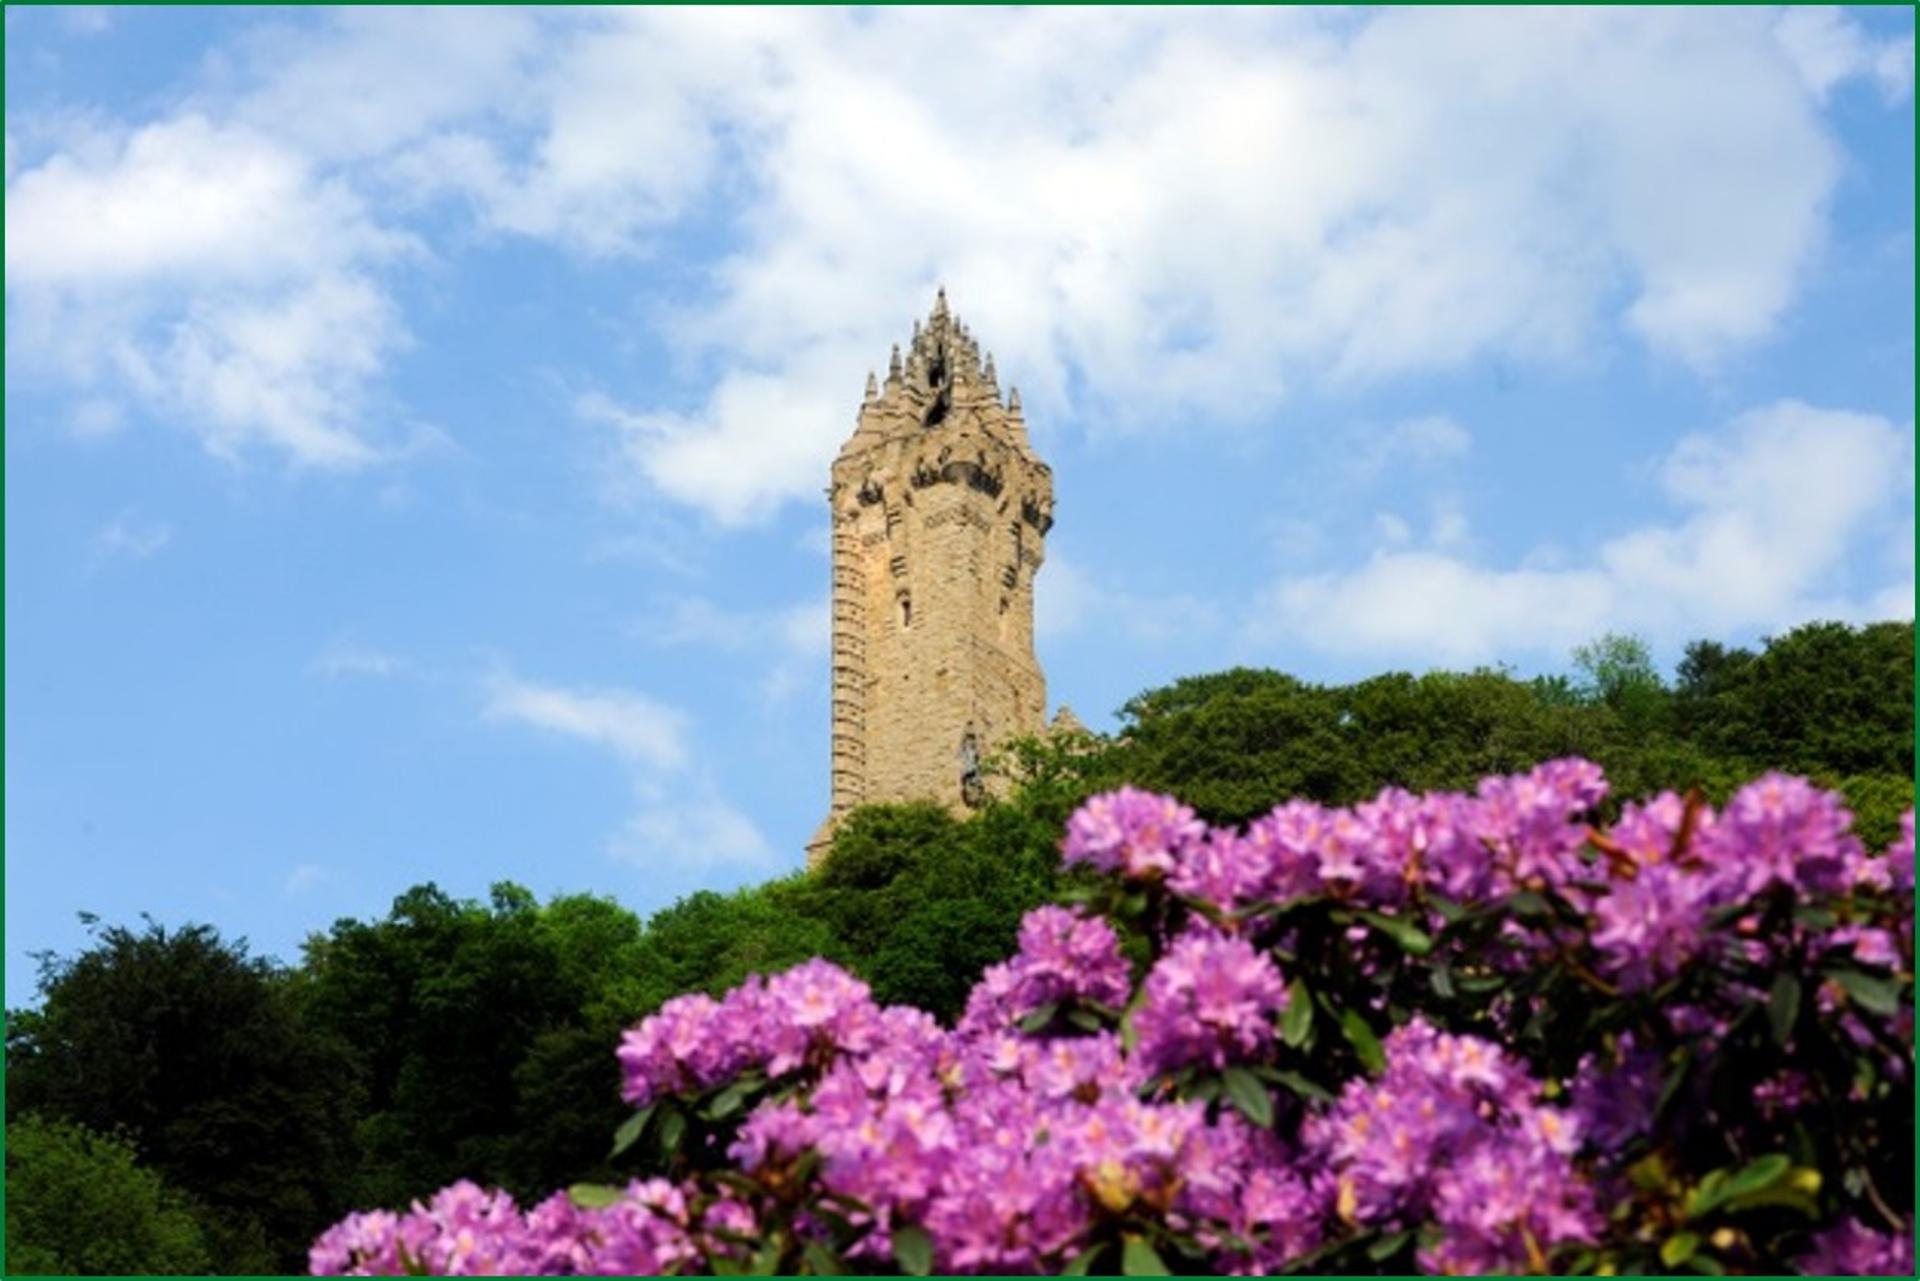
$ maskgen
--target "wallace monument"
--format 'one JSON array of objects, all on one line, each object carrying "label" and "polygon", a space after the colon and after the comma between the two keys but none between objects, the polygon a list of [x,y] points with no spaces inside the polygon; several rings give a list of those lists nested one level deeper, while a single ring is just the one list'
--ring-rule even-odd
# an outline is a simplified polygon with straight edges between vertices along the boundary
[{"label": "wallace monument", "polygon": [[831,797],[829,814],[808,845],[808,865],[818,865],[842,816],[859,804],[932,800],[960,813],[986,798],[981,762],[1009,739],[1043,732],[1046,703],[1045,681],[1034,652],[1033,586],[1052,519],[1052,475],[1028,441],[1017,390],[1002,399],[992,360],[948,308],[943,289],[904,355],[895,346],[884,385],[870,374],[854,431],[832,465],[829,490],[832,572]]}]

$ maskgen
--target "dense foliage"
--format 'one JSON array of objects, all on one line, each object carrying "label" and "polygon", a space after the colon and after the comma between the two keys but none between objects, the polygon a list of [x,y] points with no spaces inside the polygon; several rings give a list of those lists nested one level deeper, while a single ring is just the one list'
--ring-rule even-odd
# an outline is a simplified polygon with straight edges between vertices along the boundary
[{"label": "dense foliage", "polygon": [[9,1125],[6,1146],[6,1271],[11,1275],[189,1275],[203,1273],[210,1263],[200,1222],[183,1198],[137,1162],[131,1146],[74,1124],[27,1114]]},{"label": "dense foliage", "polygon": [[355,1133],[359,1156],[347,1187],[356,1204],[403,1198],[471,1169],[483,1169],[506,1187],[531,1187],[576,1175],[603,1154],[615,1068],[589,1048],[619,1033],[634,1003],[619,990],[642,929],[633,914],[606,900],[572,895],[539,907],[524,888],[496,885],[488,905],[458,902],[430,885],[407,891],[382,921],[344,921],[309,941],[300,984],[305,1017],[317,1033],[359,1048],[353,1074],[362,1099]]},{"label": "dense foliage", "polygon": [[[1209,823],[1247,823],[1282,796],[1349,805],[1390,786],[1470,790],[1480,778],[1575,754],[1600,763],[1622,797],[1698,787],[1709,802],[1724,803],[1737,785],[1777,763],[1844,792],[1863,841],[1884,848],[1913,797],[1913,627],[1904,624],[1806,626],[1752,652],[1697,642],[1669,682],[1632,638],[1603,637],[1578,652],[1572,677],[1526,681],[1498,671],[1386,675],[1344,686],[1313,685],[1276,672],[1240,670],[1178,681],[1128,702],[1119,735],[1024,744],[1005,761],[1002,797],[962,822],[932,806],[870,807],[841,827],[824,868],[726,894],[696,893],[644,921],[608,899],[569,895],[540,904],[518,886],[500,885],[480,904],[416,886],[378,920],[344,920],[311,939],[299,966],[269,966],[203,930],[104,931],[85,954],[44,967],[40,1009],[10,1012],[8,1118],[33,1110],[124,1133],[143,1163],[194,1198],[215,1271],[271,1271],[297,1265],[314,1234],[349,1208],[404,1203],[464,1175],[527,1200],[568,1179],[611,1180],[605,1133],[623,1116],[610,1046],[622,1030],[684,992],[718,996],[748,979],[822,956],[868,983],[881,1005],[912,1005],[952,1025],[980,974],[1014,950],[1025,913],[1074,890],[1086,876],[1059,866],[1059,832],[1086,796],[1130,784],[1182,796]],[[71,1066],[88,1059],[112,1066],[76,1075]],[[1126,936],[1133,960],[1144,960],[1144,940]],[[1619,817],[1610,798],[1596,817]]]},{"label": "dense foliage", "polygon": [[711,996],[677,996],[621,1040],[624,1096],[639,1109],[615,1138],[644,1165],[625,1185],[578,1185],[523,1213],[509,1196],[462,1181],[406,1212],[350,1215],[313,1246],[316,1273],[489,1273],[1202,1272],[1855,1272],[1911,1273],[1913,1180],[1913,818],[1883,858],[1866,852],[1839,797],[1775,773],[1740,788],[1722,810],[1669,791],[1594,827],[1608,784],[1592,763],[1567,758],[1460,793],[1386,792],[1352,808],[1290,800],[1243,828],[1210,827],[1174,799],[1126,788],[1092,797],[1067,824],[1063,860],[1098,872],[1081,908],[1039,907],[1024,919],[1018,953],[985,973],[951,1031],[916,1008],[876,1004],[869,987],[823,959]]},{"label": "dense foliage", "polygon": [[296,1236],[344,1204],[355,1102],[349,1050],[300,1015],[294,995],[273,966],[200,926],[172,932],[152,924],[140,933],[117,927],[100,930],[95,947],[70,961],[43,958],[41,1009],[12,1012],[7,1029],[9,1135],[19,1115],[35,1112],[124,1136],[145,1166],[203,1207],[202,1229],[215,1261],[236,1270],[273,1272],[296,1262]]}]

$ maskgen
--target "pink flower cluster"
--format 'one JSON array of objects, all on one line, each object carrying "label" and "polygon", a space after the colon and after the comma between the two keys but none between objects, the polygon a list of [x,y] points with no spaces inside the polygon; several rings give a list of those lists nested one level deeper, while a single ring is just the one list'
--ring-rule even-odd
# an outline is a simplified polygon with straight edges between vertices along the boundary
[{"label": "pink flower cluster", "polygon": [[878,1013],[866,985],[830,963],[816,958],[768,981],[753,977],[719,1001],[698,993],[672,999],[639,1026],[625,1033],[617,1052],[624,1074],[623,1098],[643,1106],[661,1095],[723,1083],[754,1067],[776,1077],[836,1053],[870,1047],[879,1037]]},{"label": "pink flower cluster", "polygon": [[1816,1237],[1811,1251],[1799,1261],[1800,1271],[1809,1276],[1862,1275],[1913,1276],[1915,1266],[1914,1239],[1911,1222],[1900,1234],[1890,1234],[1869,1228],[1855,1219],[1849,1219]]},{"label": "pink flower cluster", "polygon": [[1149,1077],[1196,1063],[1216,1069],[1261,1058],[1273,1042],[1274,1018],[1286,1004],[1286,987],[1272,957],[1240,938],[1221,936],[1209,927],[1199,924],[1177,938],[1152,968],[1145,983],[1145,1001],[1134,1022],[1138,1037],[1136,1056]]},{"label": "pink flower cluster", "polygon": [[959,1029],[971,1033],[1012,1028],[1023,1018],[1048,1005],[1074,1000],[1118,1008],[1127,1002],[1131,988],[1130,967],[1120,951],[1119,940],[1106,920],[1074,910],[1049,906],[1032,911],[1023,919],[1017,954],[1007,962],[988,967],[971,994]]},{"label": "pink flower cluster", "polygon": [[[1912,814],[1886,860],[1866,856],[1837,797],[1776,774],[1743,788],[1720,813],[1670,794],[1626,810],[1607,833],[1584,818],[1607,792],[1599,770],[1584,761],[1554,761],[1514,778],[1485,780],[1473,795],[1386,793],[1353,808],[1289,802],[1241,831],[1210,829],[1174,800],[1129,789],[1090,799],[1070,821],[1062,855],[1147,887],[1177,909],[1137,984],[1113,925],[1078,908],[1040,907],[1023,920],[1017,954],[986,972],[953,1030],[915,1009],[878,1007],[865,984],[821,959],[714,997],[680,996],[622,1038],[623,1096],[640,1106],[699,1095],[756,1072],[773,1085],[731,1132],[727,1178],[634,1182],[607,1205],[583,1206],[560,1194],[528,1210],[463,1182],[404,1212],[351,1215],[312,1247],[315,1273],[655,1273],[700,1271],[759,1249],[776,1202],[787,1232],[844,1250],[850,1267],[885,1271],[901,1248],[927,1248],[939,1273],[1057,1272],[1094,1245],[1109,1251],[1150,1224],[1177,1235],[1217,1272],[1267,1274],[1360,1233],[1418,1232],[1417,1262],[1434,1272],[1547,1271],[1555,1248],[1597,1241],[1607,1229],[1594,1173],[1646,1131],[1663,1064],[1631,1030],[1612,1035],[1565,1082],[1545,1083],[1493,1041],[1441,1031],[1417,1013],[1384,1036],[1371,1074],[1340,1082],[1331,1103],[1298,1103],[1280,1127],[1246,1091],[1287,1080],[1289,986],[1262,933],[1269,908],[1315,898],[1344,923],[1379,912],[1437,931],[1444,919],[1436,897],[1467,906],[1547,890],[1585,918],[1585,929],[1508,920],[1503,942],[1521,962],[1580,944],[1621,991],[1641,991],[1720,949],[1749,946],[1721,909],[1768,893],[1912,895]],[[1815,1240],[1809,1261],[1848,1271],[1911,1262],[1911,1245],[1846,1224]],[[1808,943],[1850,949],[1861,963],[1911,967],[1912,933],[1847,921]],[[1724,1011],[1677,1006],[1666,1011],[1677,1034],[1709,1039],[1726,1033]],[[1787,1074],[1756,1105],[1792,1110],[1806,1083]],[[1282,952],[1316,984],[1313,955]],[[1215,1093],[1183,1098],[1184,1084],[1209,1077]]]},{"label": "pink flower cluster", "polygon": [[352,1215],[326,1232],[311,1249],[310,1262],[315,1275],[662,1275],[704,1265],[710,1257],[731,1255],[736,1249],[716,1233],[744,1236],[755,1230],[754,1215],[741,1203],[721,1197],[695,1213],[684,1191],[662,1179],[631,1182],[619,1200],[602,1208],[581,1208],[567,1193],[556,1193],[528,1212],[520,1210],[509,1195],[462,1181],[399,1214],[381,1211]]},{"label": "pink flower cluster", "polygon": [[1517,1062],[1483,1039],[1439,1033],[1418,1017],[1386,1038],[1387,1068],[1378,1080],[1350,1082],[1330,1112],[1308,1120],[1302,1135],[1308,1159],[1322,1162],[1337,1180],[1336,1213],[1348,1223],[1397,1229],[1432,1221],[1444,1230],[1439,1242],[1421,1252],[1421,1266],[1438,1273],[1546,1272],[1543,1251],[1566,1241],[1592,1241],[1601,1226],[1591,1188],[1572,1163],[1582,1136],[1570,1113],[1539,1104],[1540,1087]]}]

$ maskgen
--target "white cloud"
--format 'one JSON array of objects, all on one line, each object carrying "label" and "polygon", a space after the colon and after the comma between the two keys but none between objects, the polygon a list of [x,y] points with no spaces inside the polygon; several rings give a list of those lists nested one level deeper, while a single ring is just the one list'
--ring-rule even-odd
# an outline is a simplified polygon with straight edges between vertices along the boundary
[{"label": "white cloud", "polygon": [[826,598],[770,611],[738,611],[726,609],[703,597],[689,596],[663,601],[652,613],[632,623],[630,634],[649,643],[666,646],[699,645],[731,651],[779,649],[799,657],[816,657],[826,652],[830,631],[830,602]]},{"label": "white cloud", "polygon": [[664,865],[680,868],[705,868],[728,865],[770,869],[775,861],[771,848],[751,819],[715,794],[710,784],[703,783],[669,794],[658,788],[641,788],[635,812],[608,842],[608,853],[618,861],[646,870]]},{"label": "white cloud", "polygon": [[[110,384],[206,431],[217,450],[267,444],[304,463],[348,467],[388,456],[355,414],[406,332],[381,272],[431,227],[449,243],[482,234],[532,236],[586,255],[647,254],[694,227],[725,245],[694,302],[650,309],[704,383],[694,401],[593,393],[575,408],[612,429],[615,473],[729,523],[750,521],[811,492],[850,420],[862,378],[942,279],[1043,425],[1072,408],[1104,430],[1142,430],[1173,419],[1257,420],[1298,383],[1339,387],[1487,358],[1581,360],[1624,340],[1705,368],[1771,335],[1821,249],[1842,160],[1820,107],[1839,78],[1869,74],[1889,91],[1910,82],[1911,43],[1872,41],[1848,17],[1700,9],[1504,11],[1399,9],[1361,15],[1296,11],[883,10],[353,11],[278,25],[228,51],[176,112],[9,165],[7,265],[15,335],[47,341],[90,395]],[[261,327],[326,335],[262,353]]]},{"label": "white cloud", "polygon": [[[1768,15],[1742,11],[1394,11],[1363,18],[1257,13],[785,14],[762,29],[728,18],[629,16],[657,50],[678,49],[677,68],[639,90],[588,75],[569,91],[598,109],[551,118],[546,147],[612,148],[611,127],[663,95],[704,140],[735,139],[749,192],[741,248],[719,267],[719,296],[681,319],[681,338],[725,371],[695,410],[581,405],[615,427],[629,474],[726,522],[746,521],[809,491],[849,422],[861,375],[907,325],[907,307],[941,279],[1044,420],[1073,404],[1089,419],[1131,429],[1182,411],[1223,419],[1256,415],[1301,379],[1336,384],[1454,366],[1486,354],[1551,361],[1579,357],[1623,329],[1657,352],[1705,367],[1771,333],[1821,244],[1839,154]],[[645,218],[625,217],[585,247],[637,234]],[[643,186],[659,175],[606,169],[605,182]],[[608,52],[599,45],[559,58],[593,65]],[[689,195],[636,204],[653,212]]]},{"label": "white cloud", "polygon": [[687,744],[689,722],[685,714],[636,691],[615,689],[574,689],[530,683],[497,671],[485,681],[486,714],[492,719],[516,722],[577,739],[612,752],[627,766],[635,798],[635,811],[606,843],[610,857],[649,869],[684,871],[722,865],[745,865],[768,868],[777,860],[753,821],[721,796],[707,770],[691,757]]},{"label": "white cloud", "polygon": [[687,722],[684,714],[636,692],[616,689],[574,690],[526,682],[498,672],[487,681],[487,714],[493,719],[517,721],[607,748],[629,762],[659,770],[674,770],[686,764],[685,734]]},{"label": "white cloud", "polygon": [[[1550,548],[1509,570],[1476,564],[1442,549],[1465,534],[1463,516],[1437,519],[1433,547],[1384,549],[1351,570],[1282,578],[1267,595],[1247,630],[1260,641],[1286,640],[1331,652],[1422,654],[1439,661],[1473,662],[1529,651],[1558,652],[1603,630],[1634,630],[1669,640],[1739,628],[1785,626],[1817,616],[1856,618],[1912,615],[1911,571],[1893,585],[1852,599],[1833,585],[1850,550],[1863,539],[1910,537],[1914,429],[1877,417],[1784,401],[1739,415],[1722,429],[1683,438],[1659,463],[1656,478],[1676,517],[1608,538],[1584,559]],[[1595,478],[1583,478],[1584,492],[1594,493]]]},{"label": "white cloud", "polygon": [[659,646],[697,646],[717,651],[754,656],[767,664],[757,687],[766,704],[782,704],[811,681],[826,679],[824,658],[830,642],[831,608],[829,599],[825,597],[778,610],[752,611],[728,610],[702,597],[683,597],[663,602],[650,614],[636,621],[627,629],[635,638]]},{"label": "white cloud", "polygon": [[1389,468],[1397,466],[1419,467],[1464,457],[1472,448],[1472,435],[1449,415],[1431,414],[1398,421],[1384,428],[1361,426],[1354,430],[1354,443],[1348,455],[1347,467],[1355,481],[1368,482]]},{"label": "white cloud", "polygon": [[383,457],[383,446],[362,420],[367,390],[405,334],[396,306],[370,274],[377,265],[411,249],[411,237],[377,228],[343,180],[318,175],[304,156],[262,133],[188,113],[139,128],[89,131],[67,139],[64,147],[9,173],[6,192],[6,260],[11,360],[78,391],[92,421],[118,422],[126,401],[186,426],[217,456],[233,459],[261,445],[304,465],[348,469]]},{"label": "white cloud", "polygon": [[398,674],[406,668],[405,662],[395,655],[346,639],[336,639],[328,644],[307,666],[308,674],[331,679],[355,677],[384,678]]},{"label": "white cloud", "polygon": [[309,892],[325,882],[327,878],[327,871],[319,865],[303,863],[295,867],[289,872],[284,885],[284,893],[289,897],[301,895]]},{"label": "white cloud", "polygon": [[1211,603],[1184,593],[1150,593],[1096,576],[1056,551],[1050,555],[1035,579],[1035,634],[1041,641],[1066,636],[1092,623],[1143,644],[1161,644],[1220,626],[1222,612]]},{"label": "white cloud", "polygon": [[1794,7],[1781,13],[1774,32],[1808,87],[1818,98],[1825,99],[1837,85],[1856,77],[1873,81],[1888,104],[1902,103],[1912,92],[1914,38],[1911,33],[1885,40],[1874,40],[1844,10],[1833,7]]},{"label": "white cloud", "polygon": [[111,7],[101,5],[68,5],[57,9],[62,26],[70,33],[79,36],[90,36],[102,34],[112,28],[114,17]]},{"label": "white cloud", "polygon": [[171,542],[173,532],[170,524],[162,521],[142,521],[132,509],[120,513],[94,534],[93,542],[96,555],[103,558],[147,559],[162,550]]}]

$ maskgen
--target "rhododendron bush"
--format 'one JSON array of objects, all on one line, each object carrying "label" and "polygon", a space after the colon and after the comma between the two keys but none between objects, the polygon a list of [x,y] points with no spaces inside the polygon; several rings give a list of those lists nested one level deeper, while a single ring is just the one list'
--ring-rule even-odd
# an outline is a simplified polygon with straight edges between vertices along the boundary
[{"label": "rhododendron bush", "polygon": [[1759,778],[1719,810],[1667,793],[1593,827],[1607,785],[1592,764],[1567,759],[1460,794],[1387,793],[1348,810],[1288,802],[1243,830],[1211,829],[1175,800],[1126,789],[1090,799],[1069,821],[1062,857],[1086,876],[1072,903],[1031,912],[1014,956],[987,971],[952,1029],[911,1008],[878,1008],[861,981],[820,960],[726,993],[677,997],[628,1033],[617,1049],[634,1115],[614,1139],[636,1176],[625,1186],[577,1186],[524,1209],[503,1194],[460,1183],[405,1211],[356,1214],[328,1231],[311,1251],[316,1273],[746,1273],[1805,1272],[1911,1273],[1913,1181],[1913,818],[1884,855],[1862,849],[1839,797],[1782,774]]}]

